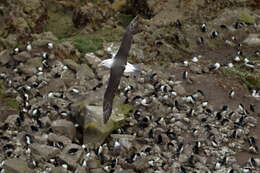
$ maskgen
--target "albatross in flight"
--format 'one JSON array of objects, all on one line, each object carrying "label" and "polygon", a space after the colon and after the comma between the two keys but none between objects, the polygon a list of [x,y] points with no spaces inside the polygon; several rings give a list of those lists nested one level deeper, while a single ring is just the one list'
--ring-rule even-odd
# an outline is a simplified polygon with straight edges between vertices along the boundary
[{"label": "albatross in flight", "polygon": [[100,65],[110,68],[110,76],[107,88],[106,89],[104,96],[103,105],[103,114],[104,124],[108,121],[110,117],[112,112],[113,102],[114,97],[119,85],[120,81],[121,78],[124,72],[138,72],[139,70],[138,68],[131,64],[127,62],[127,57],[130,50],[133,37],[133,35],[137,33],[139,21],[138,20],[138,16],[136,16],[130,23],[127,27],[126,31],[124,35],[120,46],[118,51],[116,55],[110,59],[109,59],[102,61]]}]

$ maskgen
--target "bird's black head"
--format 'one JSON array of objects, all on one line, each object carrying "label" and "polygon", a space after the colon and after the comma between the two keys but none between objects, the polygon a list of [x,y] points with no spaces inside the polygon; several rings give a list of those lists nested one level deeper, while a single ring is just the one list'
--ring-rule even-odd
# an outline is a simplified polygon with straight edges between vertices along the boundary
[{"label": "bird's black head", "polygon": [[139,15],[137,15],[130,23],[127,28],[127,30],[133,34],[135,34],[139,32]]}]

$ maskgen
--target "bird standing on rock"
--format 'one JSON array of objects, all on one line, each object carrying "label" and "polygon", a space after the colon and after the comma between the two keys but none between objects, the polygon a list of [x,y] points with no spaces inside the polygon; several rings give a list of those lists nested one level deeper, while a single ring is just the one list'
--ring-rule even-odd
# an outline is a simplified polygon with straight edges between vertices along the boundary
[{"label": "bird standing on rock", "polygon": [[127,62],[127,57],[130,50],[133,37],[133,35],[137,33],[138,31],[139,18],[137,15],[130,23],[127,27],[126,31],[124,35],[119,49],[117,53],[113,58],[102,61],[100,65],[110,68],[110,76],[107,88],[104,95],[103,106],[103,111],[104,123],[106,123],[109,119],[112,113],[113,101],[116,91],[118,88],[120,81],[121,78],[124,72],[139,72],[138,68],[131,64]]},{"label": "bird standing on rock", "polygon": [[32,49],[32,46],[30,42],[27,42],[26,49],[29,53]]}]

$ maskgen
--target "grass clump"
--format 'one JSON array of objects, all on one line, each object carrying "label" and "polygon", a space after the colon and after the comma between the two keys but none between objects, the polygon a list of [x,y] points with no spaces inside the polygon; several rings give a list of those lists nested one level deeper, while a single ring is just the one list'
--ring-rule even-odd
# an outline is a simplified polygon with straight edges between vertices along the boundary
[{"label": "grass clump", "polygon": [[223,73],[228,76],[235,76],[239,78],[243,81],[247,88],[260,88],[260,73],[258,72],[253,72],[246,69],[243,64],[242,65],[238,65],[233,68],[226,68],[222,69]]},{"label": "grass clump", "polygon": [[250,24],[254,24],[255,22],[255,17],[251,15],[250,16],[250,12],[246,10],[245,10],[241,12],[239,18],[240,20],[246,23]]},{"label": "grass clump", "polygon": [[70,39],[75,47],[82,53],[92,52],[96,52],[98,50],[103,48],[103,43],[106,42],[118,41],[120,37],[119,36],[123,33],[117,28],[115,29],[103,29],[93,33],[83,34],[79,34],[71,38]]},{"label": "grass clump", "polygon": [[6,103],[4,104],[12,108],[17,109],[19,108],[19,105],[15,98],[8,97],[5,93],[6,88],[4,86],[2,81],[0,81],[0,99],[2,103]]}]

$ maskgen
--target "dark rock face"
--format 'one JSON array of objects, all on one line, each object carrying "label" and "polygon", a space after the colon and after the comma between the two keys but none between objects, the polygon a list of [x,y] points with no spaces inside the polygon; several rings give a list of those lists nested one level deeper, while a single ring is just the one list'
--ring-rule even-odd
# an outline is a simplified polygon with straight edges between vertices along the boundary
[{"label": "dark rock face", "polygon": [[79,28],[85,26],[89,23],[91,23],[91,15],[92,13],[88,10],[91,9],[86,6],[85,6],[83,7],[82,7],[78,9],[76,9],[73,13],[73,22],[75,26],[75,27]]},{"label": "dark rock face", "polygon": [[[6,16],[7,27],[9,32],[11,33],[15,33],[17,32],[22,34],[26,34],[32,32],[34,32],[39,33],[43,31],[44,25],[47,19],[47,11],[45,6],[41,1],[35,0],[37,1],[27,0],[21,0],[20,2],[19,0],[17,5],[13,5],[17,3],[15,3],[11,1],[8,1],[7,9],[16,10],[16,13],[12,12],[8,12],[4,14],[10,14],[10,16]],[[31,20],[25,20],[26,18]]]},{"label": "dark rock face", "polygon": [[93,27],[88,29],[96,30],[100,27],[103,27],[104,25],[110,17],[111,15],[111,10],[112,10],[108,5],[104,3],[102,7],[99,6],[95,4],[87,3],[89,4],[83,5],[85,6],[78,7],[74,10],[72,20],[76,28],[81,28],[87,26],[87,25]]},{"label": "dark rock face", "polygon": [[129,4],[129,9],[132,13],[133,14],[142,14],[140,15],[147,17],[145,18],[150,18],[154,15],[152,9],[152,8],[154,8],[149,6],[149,2],[145,0],[146,1],[130,0],[129,2],[130,6]]},{"label": "dark rock face", "polygon": [[11,0],[4,3],[1,1],[0,5],[3,5],[2,12],[3,15],[0,16],[1,22],[2,20],[1,26],[0,33],[2,37],[0,43],[0,50],[1,50],[10,46],[13,47],[17,45],[16,41],[22,42],[29,39],[32,33],[42,33],[47,22],[47,9],[45,5],[42,1],[38,0],[25,0],[15,1]]}]

